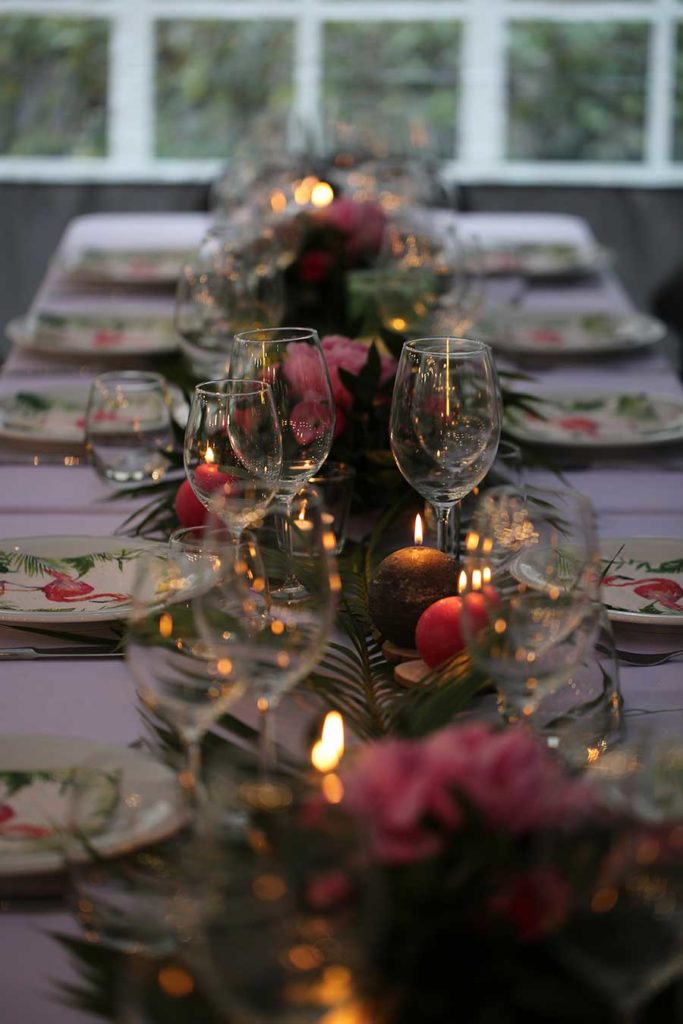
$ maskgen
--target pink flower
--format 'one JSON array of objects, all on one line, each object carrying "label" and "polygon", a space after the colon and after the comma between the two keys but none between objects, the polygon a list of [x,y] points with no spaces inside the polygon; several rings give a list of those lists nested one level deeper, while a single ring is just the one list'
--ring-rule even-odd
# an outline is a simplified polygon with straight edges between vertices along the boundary
[{"label": "pink flower", "polygon": [[556,869],[549,867],[540,867],[511,876],[504,881],[489,903],[489,907],[495,914],[505,917],[513,927],[517,938],[523,942],[535,941],[558,929],[565,922],[570,906],[570,886]]},{"label": "pink flower", "polygon": [[[368,348],[363,342],[357,341],[341,335],[328,335],[323,338],[321,343],[329,371],[333,394],[336,404],[341,407],[350,410],[353,403],[352,396],[340,380],[339,373],[340,368],[346,370],[354,375],[358,375],[367,362],[368,354]],[[382,354],[380,358],[381,362],[380,385],[384,385],[394,376],[396,368],[396,361],[389,354]]]},{"label": "pink flower", "polygon": [[334,263],[334,259],[332,255],[324,250],[309,250],[302,255],[299,261],[299,276],[302,281],[307,284],[318,284],[325,280],[329,273]]},{"label": "pink flower", "polygon": [[438,764],[434,762],[426,745],[401,741],[386,741],[370,745],[364,749],[351,774],[345,781],[346,804],[365,821],[374,851],[380,861],[397,864],[419,860],[437,853],[444,845],[445,834],[457,828],[461,822],[461,812],[456,798],[443,783]]},{"label": "pink flower", "polygon": [[342,197],[335,200],[318,215],[319,220],[335,228],[346,237],[346,250],[348,258],[352,261],[364,252],[375,253],[380,249],[386,223],[386,216],[381,206],[374,202],[361,202]]},{"label": "pink flower", "polygon": [[342,869],[332,869],[321,873],[311,878],[306,887],[306,898],[309,905],[316,910],[328,910],[348,901],[353,892],[353,885],[348,875]]},{"label": "pink flower", "polygon": [[303,445],[309,444],[329,431],[332,425],[333,413],[329,405],[323,402],[314,400],[305,400],[296,404],[291,410],[289,420],[290,428],[297,442]]},{"label": "pink flower", "polygon": [[593,814],[597,806],[587,784],[566,777],[559,763],[525,730],[517,727],[498,732],[482,724],[449,727],[422,741],[381,741],[365,748],[345,783],[349,808],[366,822],[377,859],[389,863],[406,863],[437,854],[466,820],[462,809],[471,807],[488,829],[521,836],[536,829],[569,827]]}]

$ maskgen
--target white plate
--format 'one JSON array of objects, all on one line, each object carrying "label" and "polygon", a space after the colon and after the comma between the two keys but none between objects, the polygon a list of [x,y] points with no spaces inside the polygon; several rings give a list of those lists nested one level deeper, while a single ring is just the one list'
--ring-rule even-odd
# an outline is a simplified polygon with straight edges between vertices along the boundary
[{"label": "white plate", "polygon": [[[28,384],[19,388],[14,394],[0,395],[0,438],[43,445],[55,444],[85,447],[85,417],[90,390],[90,383],[69,385],[50,385],[33,388]],[[168,385],[174,419],[184,428],[189,410],[181,390],[172,385]]]},{"label": "white plate", "polygon": [[165,544],[129,538],[50,536],[42,537],[0,539],[0,622],[50,625],[59,628],[64,624],[112,621],[127,618],[131,607],[130,597],[140,555],[149,550],[165,550]]},{"label": "white plate", "polygon": [[527,442],[577,447],[616,447],[627,448],[683,439],[683,399],[673,396],[641,392],[607,394],[603,392],[582,391],[578,392],[552,392],[539,395],[534,408],[537,415],[513,407],[506,411],[506,427],[515,438]]},{"label": "white plate", "polygon": [[88,355],[100,358],[114,358],[120,356],[135,356],[158,355],[178,350],[178,338],[171,318],[135,316],[116,318],[112,316],[86,313],[69,315],[45,312],[40,314],[31,322],[23,318],[17,318],[9,322],[5,329],[7,336],[16,347],[53,355]]},{"label": "white plate", "polygon": [[175,284],[183,266],[191,258],[193,250],[189,248],[168,249],[130,249],[98,248],[93,246],[80,252],[75,261],[65,265],[64,269],[71,279],[87,282],[102,282],[150,285],[151,284]]},{"label": "white plate", "polygon": [[606,539],[601,542],[601,554],[604,570],[608,570],[602,585],[602,600],[611,621],[659,626],[683,626],[683,540],[650,538],[628,538],[624,539]]},{"label": "white plate", "polygon": [[89,384],[81,384],[35,388],[28,383],[11,395],[0,395],[0,437],[12,440],[69,444],[83,446],[85,441],[84,432],[85,414],[90,388]]},{"label": "white plate", "polygon": [[501,308],[493,315],[484,317],[475,327],[483,340],[498,348],[520,354],[558,355],[603,353],[633,349],[654,344],[666,336],[667,328],[660,320],[641,314],[619,315],[606,312],[591,312],[579,313],[569,310],[533,310]]},{"label": "white plate", "polygon": [[604,270],[609,262],[608,252],[600,247],[559,241],[555,242],[519,242],[486,240],[483,245],[482,252],[475,258],[479,269],[486,275],[520,275],[531,279],[576,277],[594,274]]},{"label": "white plate", "polygon": [[[174,775],[169,769],[137,750],[86,739],[27,735],[0,736],[0,880],[11,894],[10,878],[51,875],[64,869],[64,830],[68,828],[70,815],[69,792],[74,769],[96,764],[116,769],[116,779],[97,795],[99,805],[91,817],[89,840],[99,856],[112,857],[161,840],[177,831],[186,816],[178,804]],[[137,796],[134,812],[120,798],[132,790]]]}]

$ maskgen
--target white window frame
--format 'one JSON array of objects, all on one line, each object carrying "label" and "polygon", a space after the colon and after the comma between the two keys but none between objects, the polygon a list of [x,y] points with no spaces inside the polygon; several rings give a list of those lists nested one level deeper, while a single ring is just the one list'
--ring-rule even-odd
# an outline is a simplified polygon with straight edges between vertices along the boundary
[{"label": "white window frame", "polygon": [[[202,182],[210,180],[219,171],[221,161],[161,159],[153,155],[154,83],[154,21],[161,19],[290,19],[296,24],[294,106],[298,118],[313,125],[320,113],[322,40],[326,21],[460,21],[462,37],[458,143],[458,158],[445,162],[446,177],[465,183],[670,187],[683,185],[683,165],[673,162],[676,27],[683,22],[683,0],[0,0],[0,14],[100,17],[111,21],[107,120],[108,156],[100,158],[52,157],[0,157],[0,181]],[[651,27],[645,127],[644,160],[626,163],[610,162],[517,161],[504,158],[506,119],[506,24],[536,19],[560,22],[592,21],[647,22]]]}]

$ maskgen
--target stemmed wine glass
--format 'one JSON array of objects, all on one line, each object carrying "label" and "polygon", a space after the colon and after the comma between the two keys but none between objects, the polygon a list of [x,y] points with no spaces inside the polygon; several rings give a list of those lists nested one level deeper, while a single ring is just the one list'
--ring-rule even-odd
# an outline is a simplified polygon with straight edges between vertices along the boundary
[{"label": "stemmed wine glass", "polygon": [[[206,643],[201,633],[193,604],[198,592],[214,589],[220,585],[221,573],[229,571],[220,559],[197,559],[190,550],[157,546],[141,557],[134,582],[127,638],[127,661],[139,698],[146,709],[166,722],[176,731],[186,751],[186,766],[179,776],[180,783],[194,803],[198,804],[201,767],[201,741],[206,731],[245,691],[244,681],[231,662]],[[225,561],[234,563],[238,560],[232,547]]]},{"label": "stemmed wine glass", "polygon": [[539,712],[544,702],[556,697],[582,664],[592,645],[600,620],[598,550],[593,511],[587,498],[574,490],[530,490],[526,495],[507,485],[484,491],[475,506],[465,543],[460,589],[466,593],[460,624],[473,662],[489,674],[498,691],[500,709],[509,721],[527,721],[549,736],[554,723]]},{"label": "stemmed wine glass", "polygon": [[[248,378],[264,381],[271,386],[282,433],[282,470],[277,495],[284,510],[282,536],[284,547],[292,546],[288,524],[294,495],[320,468],[329,454],[334,436],[335,408],[327,365],[317,332],[309,328],[284,327],[252,330],[236,334],[230,364],[230,376],[237,379]],[[301,585],[293,574],[283,585],[293,600],[301,593]]]},{"label": "stemmed wine glass", "polygon": [[[268,783],[273,747],[270,733],[271,713],[283,695],[303,679],[321,656],[332,626],[340,582],[334,559],[336,540],[327,524],[321,499],[317,491],[311,487],[302,489],[289,499],[286,508],[273,505],[259,527],[250,532],[259,559],[220,557],[219,586],[204,589],[196,596],[194,605],[204,641],[218,659],[228,662],[248,692],[255,698],[260,720],[260,749],[263,782]],[[289,598],[286,582],[295,574],[303,592],[294,602]],[[285,547],[281,542],[280,523],[282,515],[287,516],[291,543]],[[219,541],[210,537],[208,542],[214,552]],[[255,564],[262,567],[261,572],[253,572]]]},{"label": "stemmed wine glass", "polygon": [[403,476],[433,508],[437,525],[437,546],[446,552],[450,511],[485,477],[494,460],[501,431],[501,398],[495,366],[490,348],[479,341],[444,337],[418,339],[404,343],[396,375],[390,415],[390,442],[394,458]]},{"label": "stemmed wine glass", "polygon": [[262,381],[225,379],[202,383],[195,388],[187,423],[184,444],[184,465],[192,490],[209,513],[216,514],[238,541],[243,529],[257,522],[278,489],[282,470],[282,438],[279,420],[270,386]]}]

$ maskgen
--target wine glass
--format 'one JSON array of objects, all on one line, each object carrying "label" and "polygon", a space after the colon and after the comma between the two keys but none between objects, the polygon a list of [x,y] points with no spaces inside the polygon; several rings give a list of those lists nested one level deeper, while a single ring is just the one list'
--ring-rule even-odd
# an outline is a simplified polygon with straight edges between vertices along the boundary
[{"label": "wine glass", "polygon": [[450,512],[485,476],[494,460],[501,430],[501,398],[491,348],[477,341],[445,337],[418,339],[404,343],[396,375],[390,414],[390,442],[394,458],[403,476],[432,507],[437,522],[437,545],[442,552],[447,549]]},{"label": "wine glass", "polygon": [[472,661],[490,675],[499,695],[499,707],[508,720],[537,722],[539,730],[551,736],[554,725],[537,715],[544,702],[569,684],[591,649],[599,621],[599,586],[597,538],[592,507],[586,498],[574,490],[530,490],[526,495],[509,486],[501,486],[485,491],[478,500],[468,530],[459,587],[465,594],[461,623]]},{"label": "wine glass", "polygon": [[[220,558],[219,587],[204,588],[193,602],[204,640],[217,658],[228,661],[248,692],[255,698],[260,720],[260,749],[263,780],[268,780],[273,751],[271,733],[272,711],[285,693],[306,677],[321,656],[332,626],[340,583],[334,560],[335,538],[326,522],[321,498],[313,488],[303,488],[284,504],[273,505],[253,536],[264,575],[253,572],[254,559]],[[302,593],[292,600],[285,584],[293,576],[301,581]],[[281,524],[283,516],[288,518],[290,543],[283,546]],[[263,594],[270,595],[264,605]],[[216,543],[209,539],[213,552]]]},{"label": "wine glass", "polygon": [[[188,551],[160,546],[152,549],[141,557],[133,586],[131,612],[128,625],[126,658],[139,698],[146,709],[172,726],[178,735],[186,751],[186,767],[179,775],[179,781],[196,806],[199,802],[199,783],[201,771],[201,741],[206,731],[244,692],[245,684],[230,661],[204,641],[193,603],[198,592],[215,588],[221,584],[221,571],[226,571],[220,559],[198,559]],[[229,553],[224,551],[226,561],[237,562],[235,550],[231,545]]]},{"label": "wine glass", "polygon": [[282,470],[282,438],[271,387],[262,381],[225,379],[202,383],[195,388],[187,423],[184,444],[184,465],[192,490],[210,514],[217,514],[238,540],[243,529],[257,522],[278,489]]},{"label": "wine glass", "polygon": [[[458,244],[453,224],[437,224],[425,215],[419,216],[413,213],[410,217],[403,217],[389,224],[386,229],[377,263],[376,282],[377,305],[381,321],[385,328],[404,335],[431,329],[429,325],[439,303],[454,285],[458,258]],[[455,329],[450,326],[449,333]]]},{"label": "wine glass", "polygon": [[[288,509],[296,491],[317,473],[329,454],[334,436],[335,408],[327,365],[317,332],[309,328],[284,327],[252,330],[236,334],[230,364],[231,376],[238,379],[253,378],[267,382],[271,386],[282,433],[282,472],[278,489],[278,498]],[[283,583],[291,599],[301,592],[301,585],[294,574]],[[291,544],[288,527],[289,515],[283,517],[283,545]]]},{"label": "wine glass", "polygon": [[180,337],[181,347],[193,370],[199,374],[221,374],[227,371],[233,337],[236,331],[259,324],[278,322],[284,310],[284,284],[278,257],[280,245],[275,229],[250,217],[233,218],[217,223],[207,234],[194,257],[182,267],[176,290],[175,326]]}]

